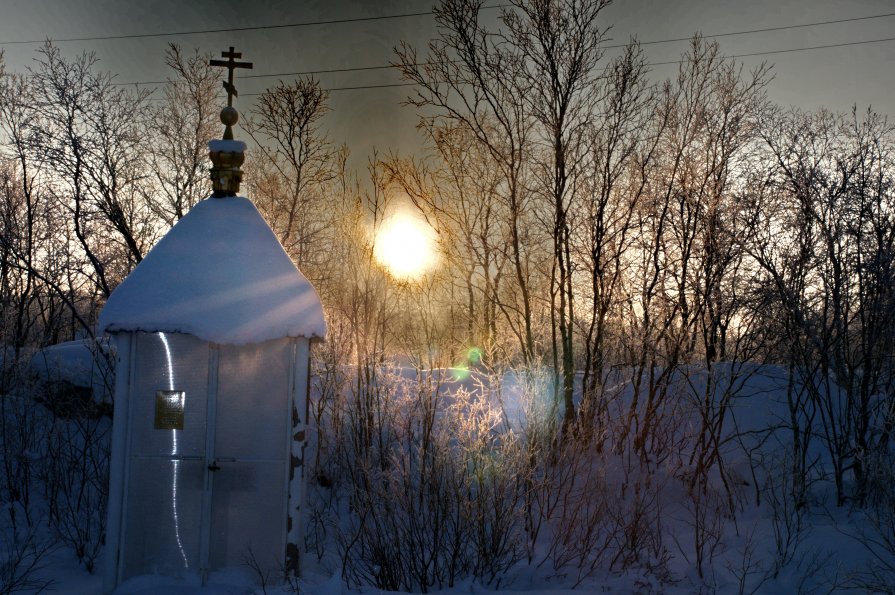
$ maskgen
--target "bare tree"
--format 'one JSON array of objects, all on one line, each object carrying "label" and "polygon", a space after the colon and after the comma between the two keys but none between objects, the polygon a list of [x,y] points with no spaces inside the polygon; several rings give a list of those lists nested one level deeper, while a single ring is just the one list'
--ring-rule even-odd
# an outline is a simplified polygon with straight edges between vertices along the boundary
[{"label": "bare tree", "polygon": [[[745,219],[738,214],[737,176],[750,144],[756,137],[755,124],[760,114],[768,70],[763,66],[744,76],[740,67],[720,57],[717,45],[695,38],[674,82],[665,83],[654,123],[660,133],[657,158],[647,173],[647,184],[635,220],[638,239],[630,272],[629,307],[633,396],[621,434],[634,433],[634,447],[646,458],[671,455],[670,446],[651,433],[674,392],[694,390],[702,420],[697,466],[701,475],[706,465],[717,463],[719,435],[727,405],[716,401],[712,364],[735,353],[726,349],[726,330],[739,314],[740,305],[732,299],[739,291],[742,250],[736,238]],[[706,382],[682,387],[678,366],[695,362],[698,356],[706,366]]]},{"label": "bare tree", "polygon": [[150,204],[152,211],[169,226],[173,225],[197,202],[210,194],[211,187],[207,171],[208,153],[207,142],[215,137],[219,124],[216,94],[220,87],[220,70],[209,65],[210,54],[200,54],[197,50],[191,55],[185,55],[179,45],[171,43],[166,51],[165,62],[173,70],[173,77],[169,77],[164,100],[151,110],[151,118],[147,123],[147,140],[152,173],[157,183],[156,194]]},{"label": "bare tree", "polygon": [[604,385],[608,368],[619,359],[611,356],[612,325],[619,326],[619,312],[624,293],[626,254],[634,245],[634,217],[647,186],[647,174],[651,168],[664,124],[651,125],[657,98],[655,87],[648,82],[644,57],[636,45],[629,45],[621,56],[607,65],[604,74],[605,91],[597,119],[590,128],[588,145],[593,154],[589,160],[589,167],[580,186],[579,206],[582,230],[576,236],[578,258],[587,276],[587,291],[583,302],[582,331],[584,346],[584,362],[580,424],[584,437],[590,432],[596,422],[605,427],[607,407]]},{"label": "bare tree", "polygon": [[[784,329],[788,330],[795,376],[791,392],[797,396],[802,390],[808,399],[790,400],[801,410],[793,413],[794,441],[807,434],[806,424],[819,422],[819,434],[831,457],[839,506],[852,496],[862,503],[866,495],[864,459],[890,447],[892,410],[892,331],[895,312],[891,291],[895,248],[895,216],[892,199],[892,126],[872,112],[860,119],[855,111],[848,117],[823,111],[813,114],[794,112],[776,115],[764,135],[774,163],[773,185],[780,208],[771,211],[773,229],[784,230],[754,247],[755,256],[775,290]],[[850,471],[855,480],[855,493],[847,493],[846,476]]]},{"label": "bare tree", "polygon": [[[107,297],[116,283],[140,260],[157,233],[150,221],[144,186],[145,169],[140,147],[143,140],[142,117],[148,92],[131,93],[123,88],[113,86],[111,75],[96,72],[96,57],[85,53],[69,61],[65,60],[57,48],[48,43],[42,49],[29,78],[33,89],[35,124],[29,146],[33,159],[52,168],[54,196],[70,209],[74,233],[91,266],[86,273],[103,297]],[[121,251],[112,250],[116,242]]]},{"label": "bare tree", "polygon": [[498,345],[498,304],[501,281],[507,260],[501,249],[507,242],[506,217],[502,210],[503,202],[497,199],[499,176],[492,164],[489,153],[462,127],[450,126],[423,128],[435,151],[433,158],[427,161],[391,159],[386,162],[390,175],[437,230],[447,265],[459,272],[451,277],[453,285],[449,291],[451,317],[463,326],[455,346],[478,346],[488,354],[503,346]]},{"label": "bare tree", "polygon": [[258,146],[261,158],[256,161],[252,179],[253,197],[279,237],[280,241],[303,271],[319,253],[330,221],[327,207],[332,206],[325,198],[325,185],[337,176],[339,162],[344,160],[345,149],[335,148],[320,128],[321,119],[327,112],[328,93],[321,88],[318,81],[310,78],[301,78],[289,84],[280,81],[276,86],[268,89],[259,96],[244,127]]},{"label": "bare tree", "polygon": [[435,115],[422,117],[425,126],[434,126],[441,121],[465,129],[489,154],[500,176],[498,195],[505,205],[508,234],[507,254],[512,270],[513,287],[499,306],[519,346],[522,362],[527,366],[533,365],[537,354],[533,324],[534,318],[529,263],[531,241],[527,241],[524,220],[531,203],[524,187],[535,122],[523,97],[527,91],[522,83],[526,61],[520,49],[504,42],[501,34],[486,30],[477,19],[483,0],[446,0],[434,8],[439,29],[438,37],[429,43],[427,60],[419,60],[415,49],[404,43],[397,49],[398,67],[404,79],[417,83],[417,93],[407,101],[418,108],[434,108]]},{"label": "bare tree", "polygon": [[573,389],[575,366],[573,331],[574,305],[571,210],[574,192],[585,169],[589,153],[587,146],[589,124],[594,118],[603,89],[597,67],[603,56],[602,46],[608,27],[601,26],[600,13],[609,4],[608,0],[591,1],[569,0],[554,2],[543,0],[520,0],[513,3],[514,10],[504,12],[508,42],[519,49],[524,66],[520,73],[521,83],[527,91],[523,96],[528,103],[528,109],[537,123],[533,193],[543,198],[552,214],[549,232],[553,246],[550,282],[551,337],[553,365],[557,378],[557,390],[561,386],[564,415],[564,428],[568,429],[574,418]]},{"label": "bare tree", "polygon": [[[34,90],[29,75],[10,74],[3,79],[0,88],[0,127],[4,142],[2,178],[2,232],[0,236],[0,249],[3,255],[0,273],[4,295],[3,302],[6,343],[14,346],[17,351],[29,345],[53,343],[61,336],[70,336],[65,328],[70,322],[73,329],[87,329],[86,311],[76,294],[81,290],[65,280],[66,275],[76,275],[83,263],[66,238],[72,227],[65,206],[52,198],[54,179],[52,169],[39,159],[33,146],[40,121],[35,107]],[[68,269],[57,266],[64,259]]]},{"label": "bare tree", "polygon": [[15,360],[19,351],[27,344],[34,321],[30,311],[39,291],[30,272],[36,265],[37,254],[38,200],[35,184],[36,173],[32,169],[27,152],[27,137],[30,133],[31,117],[29,103],[31,96],[30,87],[25,78],[17,75],[3,76],[0,69],[0,128],[7,139],[9,160],[4,162],[0,180],[2,184],[2,229],[0,237],[0,251],[2,258],[0,265],[0,289],[2,296],[4,344],[11,345],[16,349]]}]

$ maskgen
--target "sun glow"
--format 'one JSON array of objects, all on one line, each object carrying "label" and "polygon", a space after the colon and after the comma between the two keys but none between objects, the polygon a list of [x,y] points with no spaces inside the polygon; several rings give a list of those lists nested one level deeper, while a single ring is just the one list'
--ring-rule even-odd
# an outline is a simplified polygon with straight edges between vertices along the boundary
[{"label": "sun glow", "polygon": [[437,260],[435,246],[435,232],[426,222],[407,212],[397,212],[382,223],[375,236],[374,255],[377,261],[389,270],[394,277],[401,280],[410,280],[419,278],[435,266]]}]

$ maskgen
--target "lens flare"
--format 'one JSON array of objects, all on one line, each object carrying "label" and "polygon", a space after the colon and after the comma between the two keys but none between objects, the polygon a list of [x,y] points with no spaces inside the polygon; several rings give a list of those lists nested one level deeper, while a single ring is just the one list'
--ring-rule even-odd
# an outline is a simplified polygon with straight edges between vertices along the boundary
[{"label": "lens flare", "polygon": [[482,349],[478,347],[473,347],[468,350],[467,357],[470,365],[476,365],[480,364],[482,359],[483,353]]},{"label": "lens flare", "polygon": [[426,222],[408,212],[400,211],[385,220],[375,235],[374,254],[377,261],[386,268],[398,280],[409,280],[418,279],[434,267],[437,262],[435,232]]}]

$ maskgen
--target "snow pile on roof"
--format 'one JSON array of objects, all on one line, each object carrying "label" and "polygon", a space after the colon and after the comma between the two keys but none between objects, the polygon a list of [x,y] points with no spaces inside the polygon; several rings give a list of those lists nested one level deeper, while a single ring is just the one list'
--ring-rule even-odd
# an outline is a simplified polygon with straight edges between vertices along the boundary
[{"label": "snow pile on roof", "polygon": [[188,333],[210,342],[232,344],[256,343],[287,336],[323,337],[326,329],[320,300],[313,287],[294,265],[263,218],[252,203],[244,197],[208,198],[198,204],[168,232],[112,294],[100,315],[99,332],[135,331]]},{"label": "snow pile on roof", "polygon": [[208,142],[208,147],[211,152],[245,152],[247,147],[246,143],[236,140],[228,140],[216,139]]}]

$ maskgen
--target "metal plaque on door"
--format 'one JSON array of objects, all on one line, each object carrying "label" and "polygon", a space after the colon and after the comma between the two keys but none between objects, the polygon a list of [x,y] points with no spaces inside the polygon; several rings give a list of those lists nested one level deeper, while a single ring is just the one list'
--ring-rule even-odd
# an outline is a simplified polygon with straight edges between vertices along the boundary
[{"label": "metal plaque on door", "polygon": [[155,413],[155,421],[154,425],[155,429],[168,430],[182,430],[184,427],[184,415],[185,391],[169,390],[161,390],[156,392]]}]

